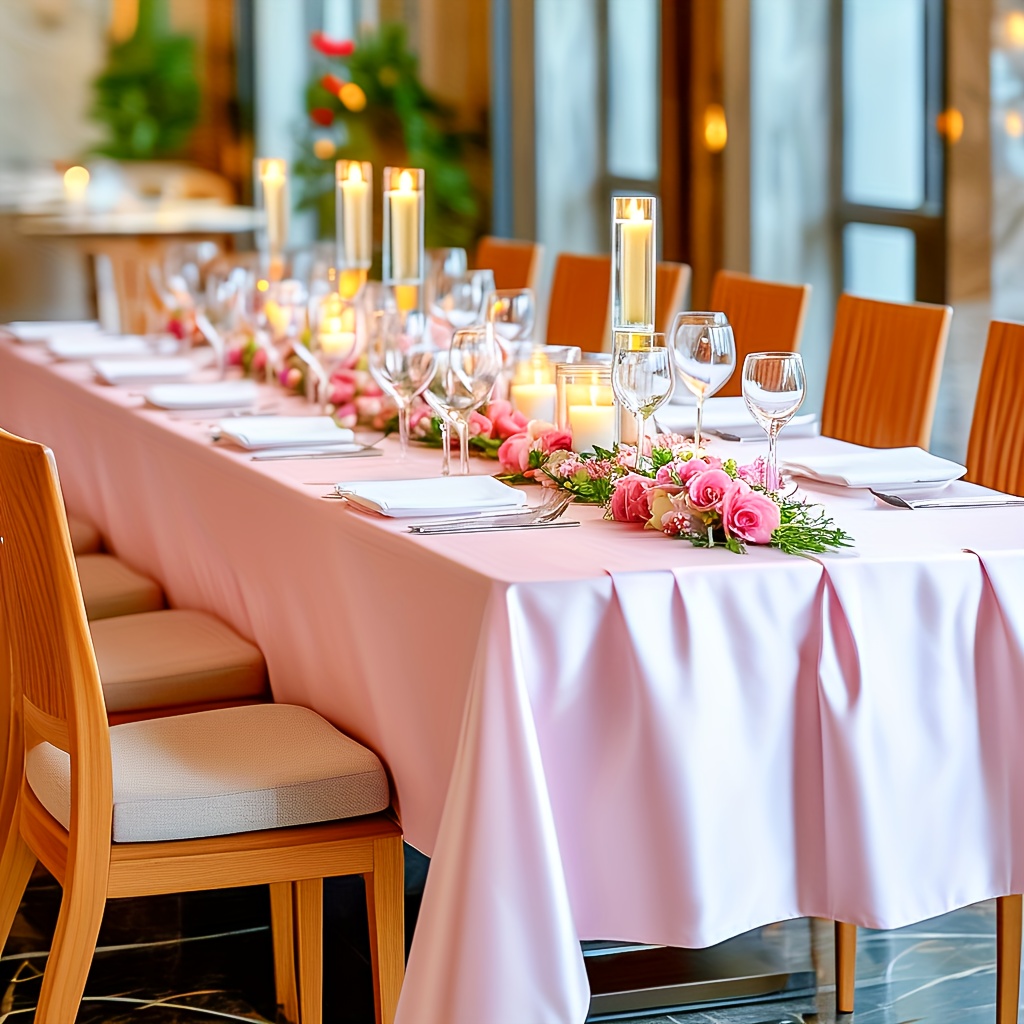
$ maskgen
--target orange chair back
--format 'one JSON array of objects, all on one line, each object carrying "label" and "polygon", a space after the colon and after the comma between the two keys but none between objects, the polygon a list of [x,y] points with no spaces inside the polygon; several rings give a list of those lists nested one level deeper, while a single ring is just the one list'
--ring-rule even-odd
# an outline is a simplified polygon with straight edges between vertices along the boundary
[{"label": "orange chair back", "polygon": [[492,236],[483,236],[479,241],[476,252],[475,267],[482,269],[493,270],[496,289],[537,289],[543,256],[543,245],[534,242],[505,239]]},{"label": "orange chair back", "polygon": [[725,313],[733,329],[737,352],[736,372],[719,392],[719,396],[739,396],[742,392],[742,366],[747,355],[753,352],[798,350],[811,289],[809,285],[792,285],[760,280],[741,273],[721,270],[714,274],[709,309]]},{"label": "orange chair back", "polygon": [[870,447],[928,446],[952,309],[947,306],[920,303],[904,304],[877,301],[842,294],[838,303],[821,420],[822,434]]},{"label": "orange chair back", "polygon": [[1024,324],[993,321],[990,325],[971,429],[967,457],[968,479],[981,485],[1012,494],[1024,495],[1024,348]]},{"label": "orange chair back", "polygon": [[609,310],[611,265],[609,256],[560,253],[557,259],[550,295],[546,338],[549,345],[575,345],[588,352],[599,352],[605,349],[609,333]]},{"label": "orange chair back", "polygon": [[657,264],[656,279],[656,299],[655,330],[667,334],[670,330],[676,314],[683,310],[691,281],[691,269],[689,265],[681,263],[664,262]]}]

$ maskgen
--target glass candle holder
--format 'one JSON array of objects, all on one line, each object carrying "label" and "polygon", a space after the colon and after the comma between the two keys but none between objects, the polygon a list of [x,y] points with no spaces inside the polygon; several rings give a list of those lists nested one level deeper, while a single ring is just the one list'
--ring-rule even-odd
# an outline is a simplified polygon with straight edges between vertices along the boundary
[{"label": "glass candle holder", "polygon": [[656,213],[655,198],[650,196],[615,196],[612,201],[613,303],[613,329],[653,332],[655,319]]},{"label": "glass candle holder", "polygon": [[353,301],[344,297],[337,291],[332,291],[311,301],[310,320],[311,348],[320,358],[325,367],[330,369],[354,363],[359,351],[357,328],[356,307]]},{"label": "glass candle holder", "polygon": [[279,158],[257,158],[254,162],[254,206],[264,214],[264,225],[257,233],[257,247],[262,255],[269,263],[269,275],[272,280],[279,280],[283,275],[285,263],[285,251],[288,243],[290,209],[288,170],[287,161]]},{"label": "glass candle holder", "polygon": [[425,173],[422,169],[386,167],[383,176],[383,280],[387,283],[400,286],[421,286],[424,278],[424,193]]},{"label": "glass candle holder", "polygon": [[531,420],[554,423],[556,418],[556,365],[579,362],[580,349],[572,346],[541,346],[528,343],[515,343],[512,347],[512,362],[508,393],[509,400],[515,409]]},{"label": "glass candle holder", "polygon": [[598,447],[607,450],[612,450],[616,442],[618,413],[611,384],[611,366],[600,364],[571,363],[557,365],[555,372],[557,426],[572,433],[572,450],[580,453],[593,451]]},{"label": "glass candle holder", "polygon": [[[343,159],[336,162],[336,229],[337,267],[341,271],[339,285],[343,294],[353,295],[365,278],[373,259],[373,207],[372,166],[369,162]],[[354,290],[350,285],[354,282],[358,282]]]}]

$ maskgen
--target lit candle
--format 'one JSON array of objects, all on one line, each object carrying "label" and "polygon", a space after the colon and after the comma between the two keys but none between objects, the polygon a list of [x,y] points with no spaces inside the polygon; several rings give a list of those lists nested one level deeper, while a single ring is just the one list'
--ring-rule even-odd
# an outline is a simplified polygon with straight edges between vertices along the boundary
[{"label": "lit candle", "polygon": [[550,362],[542,351],[534,351],[529,364],[521,363],[515,379],[511,386],[509,397],[514,408],[530,420],[538,420],[546,422],[554,422],[556,406],[556,387],[553,381],[553,372]]},{"label": "lit candle", "polygon": [[647,298],[650,290],[648,276],[650,272],[648,257],[653,227],[653,221],[645,217],[641,205],[634,200],[628,208],[628,218],[621,223],[622,267],[622,320],[631,324],[644,324],[653,318],[653,310],[648,310]]},{"label": "lit candle", "polygon": [[64,173],[63,182],[65,200],[69,206],[80,207],[84,205],[91,174],[84,166],[72,166]]},{"label": "lit candle", "polygon": [[259,173],[263,196],[263,205],[266,221],[266,233],[268,253],[273,261],[279,259],[283,252],[287,243],[289,214],[288,206],[286,162],[282,159],[264,159],[259,162]]},{"label": "lit candle", "polygon": [[398,188],[390,191],[390,255],[391,259],[390,276],[393,281],[414,281],[420,278],[419,228],[421,195],[414,188],[414,179],[409,170],[402,170],[399,176]]},{"label": "lit candle", "polygon": [[338,293],[331,293],[324,298],[321,306],[319,325],[317,332],[317,343],[321,352],[332,359],[344,359],[349,357],[355,349],[356,342],[354,310],[351,304],[345,303]]},{"label": "lit candle", "polygon": [[341,223],[344,266],[350,268],[368,267],[372,261],[372,202],[370,194],[370,182],[364,178],[362,167],[358,161],[338,161],[338,174],[344,173],[342,165],[347,163],[347,171],[339,180],[341,195],[342,214]]},{"label": "lit candle", "polygon": [[600,386],[590,386],[590,403],[570,405],[568,409],[568,420],[573,439],[572,446],[574,451],[579,452],[591,451],[598,447],[610,451],[614,444],[615,435],[616,411],[611,395],[603,392],[610,392],[611,388]]}]

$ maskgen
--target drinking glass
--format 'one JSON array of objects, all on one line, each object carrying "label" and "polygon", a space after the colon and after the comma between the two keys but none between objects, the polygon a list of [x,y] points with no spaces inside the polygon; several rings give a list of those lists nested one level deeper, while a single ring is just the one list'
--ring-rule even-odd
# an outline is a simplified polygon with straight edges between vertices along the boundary
[{"label": "drinking glass", "polygon": [[272,359],[274,372],[279,374],[284,367],[288,356],[296,352],[298,346],[303,345],[302,337],[308,326],[308,292],[306,286],[300,281],[293,278],[270,284],[263,310],[268,325],[271,343],[267,356]]},{"label": "drinking glass", "polygon": [[498,342],[506,353],[511,351],[515,344],[528,341],[532,336],[536,312],[536,302],[534,292],[530,289],[506,289],[492,291],[485,301],[485,322],[491,324]]},{"label": "drinking glass", "polygon": [[502,367],[502,354],[490,326],[484,325],[457,330],[447,354],[447,365],[441,369],[443,392],[440,401],[456,428],[459,440],[461,475],[469,475],[469,415],[488,400]]},{"label": "drinking glass", "polygon": [[[294,346],[294,352],[306,365],[311,376],[307,380],[307,398],[312,401],[318,399],[322,414],[326,414],[331,390],[330,379],[337,369],[355,364],[360,351],[357,327],[357,313],[355,301],[341,296],[336,288],[325,293],[310,296],[308,310],[310,332],[308,347],[300,342]],[[308,386],[315,380],[315,388]]]},{"label": "drinking glass", "polygon": [[664,333],[649,334],[628,332],[615,332],[613,349],[612,388],[619,403],[635,416],[637,443],[636,468],[642,469],[647,420],[669,399],[673,389],[673,370],[671,354]]},{"label": "drinking glass", "polygon": [[789,352],[750,353],[745,360],[742,372],[742,393],[746,406],[755,420],[767,433],[769,444],[769,458],[770,476],[766,483],[770,490],[778,487],[777,436],[803,403],[806,390],[806,378],[801,354]]},{"label": "drinking glass", "polygon": [[696,424],[694,434],[694,447],[700,449],[703,406],[704,400],[714,395],[728,381],[735,369],[736,353],[733,331],[723,313],[699,313],[687,312],[676,315],[671,334],[671,349],[676,371],[685,386],[696,397]]},{"label": "drinking glass", "polygon": [[468,270],[468,257],[465,249],[456,247],[436,248],[426,250],[427,268],[425,283],[426,308],[430,309],[438,290],[443,284],[444,278],[452,278],[464,275]]},{"label": "drinking glass", "polygon": [[379,327],[371,337],[368,352],[369,370],[380,387],[395,400],[398,410],[399,429],[402,459],[407,455],[409,438],[409,412],[414,399],[427,388],[436,372],[438,351],[432,340],[425,315],[417,310],[403,312],[395,309],[383,313]]},{"label": "drinking glass", "polygon": [[495,290],[493,270],[476,270],[460,275],[453,276],[445,274],[439,275],[429,309],[434,320],[441,329],[440,333],[450,335],[453,331],[484,323],[487,297]]}]

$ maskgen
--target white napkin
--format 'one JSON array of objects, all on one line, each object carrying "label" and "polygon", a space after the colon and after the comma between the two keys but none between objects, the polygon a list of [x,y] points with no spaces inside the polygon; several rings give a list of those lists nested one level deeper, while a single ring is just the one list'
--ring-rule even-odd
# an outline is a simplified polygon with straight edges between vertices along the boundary
[{"label": "white napkin", "polygon": [[154,348],[147,339],[137,336],[104,335],[96,332],[76,335],[57,336],[46,342],[46,349],[57,359],[63,361],[90,360],[114,357],[126,357],[154,355]]},{"label": "white napkin", "polygon": [[786,460],[782,464],[783,472],[838,486],[883,489],[929,486],[941,487],[966,474],[966,467],[934,455],[917,447],[888,449],[861,448],[838,454],[807,456]]},{"label": "white napkin", "polygon": [[489,476],[460,476],[422,479],[363,481],[336,485],[336,492],[347,497],[350,502],[365,509],[395,518],[438,515],[470,515],[476,513],[514,512],[528,507],[526,496],[520,491],[510,487]]},{"label": "white napkin", "polygon": [[[742,397],[710,398],[704,402],[702,425],[706,428],[734,434],[744,439],[758,439],[767,438],[765,432],[753,419]],[[696,407],[684,405],[667,405],[658,410],[654,417],[664,431],[691,435],[696,425]],[[816,414],[810,413],[796,414],[783,429],[783,436],[791,438],[813,436],[818,432]]]},{"label": "white napkin", "polygon": [[187,379],[197,368],[193,361],[185,357],[166,358],[97,359],[93,363],[93,368],[99,377],[106,382],[113,385],[124,384],[135,385],[160,381],[178,381]]},{"label": "white napkin", "polygon": [[14,335],[18,341],[28,344],[37,344],[62,335],[94,335],[100,332],[100,324],[96,321],[12,321],[3,327]]},{"label": "white napkin", "polygon": [[248,450],[299,447],[311,447],[324,448],[351,443],[355,439],[352,430],[339,427],[330,416],[304,416],[298,417],[276,416],[251,416],[243,419],[224,420],[219,423],[219,434]]},{"label": "white napkin", "polygon": [[170,410],[189,410],[250,408],[259,397],[256,382],[248,380],[196,383],[176,383],[157,385],[146,392],[145,397],[149,404],[158,408]]}]

